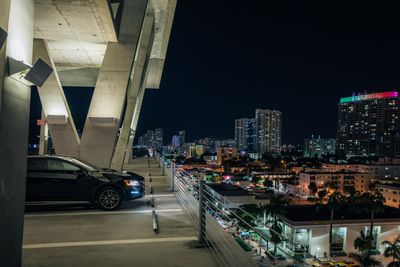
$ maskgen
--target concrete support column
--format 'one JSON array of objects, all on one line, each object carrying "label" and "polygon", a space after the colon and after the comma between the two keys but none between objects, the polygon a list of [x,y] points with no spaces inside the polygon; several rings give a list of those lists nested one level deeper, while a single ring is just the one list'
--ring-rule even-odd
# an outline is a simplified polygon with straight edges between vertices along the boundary
[{"label": "concrete support column", "polygon": [[28,141],[30,99],[31,91],[29,87],[9,77],[5,65],[7,56],[18,60],[22,60],[26,63],[32,64],[33,23],[34,15],[34,0],[0,0],[0,26],[8,32],[7,42],[0,52],[0,93],[1,97],[0,114],[0,225],[0,258],[1,266],[14,267],[21,267],[21,262],[25,195],[26,179],[26,160]]},{"label": "concrete support column", "polygon": [[88,113],[80,146],[80,157],[101,167],[108,167],[110,166],[118,131],[121,123],[121,118],[123,109],[126,99],[126,95],[138,43],[148,2],[147,0],[137,0],[133,1],[125,1],[123,7],[119,32],[119,43],[109,43],[107,47]]},{"label": "concrete support column", "polygon": [[141,88],[145,86],[146,82],[146,72],[147,70],[152,46],[153,38],[154,13],[151,7],[149,6],[144,20],[139,44],[136,57],[133,68],[130,83],[127,94],[127,102],[122,126],[112,160],[111,168],[119,170],[122,169],[127,150],[127,146],[132,132],[131,127],[137,102],[137,100]]},{"label": "concrete support column", "polygon": [[[49,134],[48,125],[46,121],[40,128],[40,132],[39,149],[39,155],[46,155],[48,151],[48,142]],[[42,110],[42,115],[41,119],[45,121],[45,115],[43,111]]]},{"label": "concrete support column", "polygon": [[78,157],[79,155],[79,137],[62,87],[53,61],[51,57],[45,40],[39,39],[35,39],[33,49],[33,59],[34,63],[38,58],[40,58],[53,68],[53,72],[42,87],[38,87],[38,91],[46,121],[51,135],[56,154],[68,155]]},{"label": "concrete support column", "polygon": [[[132,155],[132,149],[137,127],[139,116],[142,104],[145,92],[145,85],[143,85],[139,92],[136,103],[135,107],[135,111],[134,111],[132,123],[130,128],[131,132],[131,135],[129,136],[128,145],[127,144],[124,160],[124,164],[128,164],[129,159]],[[147,80],[149,69],[147,69],[146,72],[145,80]]]}]

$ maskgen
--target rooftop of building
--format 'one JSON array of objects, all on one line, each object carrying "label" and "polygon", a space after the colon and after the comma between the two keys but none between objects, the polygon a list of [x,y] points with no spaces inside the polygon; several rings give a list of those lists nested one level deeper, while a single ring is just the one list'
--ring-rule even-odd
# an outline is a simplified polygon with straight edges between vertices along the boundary
[{"label": "rooftop of building", "polygon": [[342,98],[340,100],[340,104],[352,102],[362,101],[367,100],[384,99],[391,98],[395,98],[399,96],[398,92],[396,91],[388,91],[390,92],[370,93],[372,94],[355,95],[351,96]]},{"label": "rooftop of building", "polygon": [[364,172],[359,172],[347,170],[333,171],[323,171],[317,170],[315,171],[309,171],[301,172],[299,173],[310,174],[339,174],[368,174]]},{"label": "rooftop of building", "polygon": [[[282,219],[292,225],[301,224],[329,224],[330,220],[330,210],[327,205],[294,205],[286,207],[286,213]],[[370,215],[366,207],[364,206],[352,204],[353,205],[344,205],[334,212],[334,221],[337,223],[360,223],[370,221]],[[385,206],[383,212],[375,214],[375,222],[387,222],[396,221],[400,222],[400,210],[398,209]]]},{"label": "rooftop of building", "polygon": [[389,187],[396,188],[400,189],[400,183],[378,183],[377,182],[376,187]]},{"label": "rooftop of building", "polygon": [[252,195],[252,193],[245,190],[239,186],[230,184],[220,183],[222,184],[211,184],[207,185],[209,186],[215,191],[221,195],[224,196],[247,196]]}]

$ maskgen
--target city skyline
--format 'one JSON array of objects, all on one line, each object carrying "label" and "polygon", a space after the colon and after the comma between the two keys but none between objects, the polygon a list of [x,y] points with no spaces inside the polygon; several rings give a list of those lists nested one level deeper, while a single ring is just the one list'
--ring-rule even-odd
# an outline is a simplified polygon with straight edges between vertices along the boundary
[{"label": "city skyline", "polygon": [[[399,86],[397,66],[400,56],[397,48],[400,44],[396,28],[395,11],[388,8],[348,5],[327,8],[289,5],[282,8],[266,3],[257,3],[256,7],[236,4],[213,3],[213,9],[207,8],[208,2],[195,3],[191,1],[185,1],[178,4],[161,90],[146,92],[138,131],[159,127],[164,128],[167,135],[181,128],[185,128],[191,140],[206,136],[232,138],[234,119],[252,117],[255,109],[260,108],[280,110],[283,114],[283,144],[302,144],[304,138],[316,134],[329,138],[335,138],[337,125],[337,106],[341,98],[356,93],[390,91]],[[168,110],[159,120],[161,109]],[[200,17],[208,17],[205,22]],[[216,61],[210,62],[211,57]]]},{"label": "city skyline", "polygon": [[[395,33],[396,17],[390,15],[394,11],[387,8],[352,7],[324,9],[289,6],[284,9],[258,2],[258,8],[234,4],[227,6],[222,3],[213,3],[213,9],[207,8],[208,2],[195,3],[191,1],[180,1],[177,6],[173,29],[160,90],[146,90],[137,131],[137,137],[149,129],[163,128],[166,136],[172,136],[178,129],[186,129],[189,141],[206,136],[221,138],[233,138],[233,119],[252,117],[255,109],[260,108],[280,110],[284,115],[282,126],[282,144],[302,144],[304,138],[316,134],[329,138],[336,138],[337,105],[342,97],[356,93],[389,91],[400,86],[396,62],[400,60],[400,54],[397,49],[400,41]],[[65,92],[75,121],[83,127],[86,102],[91,100],[92,88],[66,88]],[[31,127],[41,117],[38,97],[32,97]],[[39,131],[31,130],[31,136],[37,136]],[[215,58],[216,62],[209,62],[208,58]],[[208,21],[200,20],[204,15]],[[375,19],[371,21],[372,14]]]}]

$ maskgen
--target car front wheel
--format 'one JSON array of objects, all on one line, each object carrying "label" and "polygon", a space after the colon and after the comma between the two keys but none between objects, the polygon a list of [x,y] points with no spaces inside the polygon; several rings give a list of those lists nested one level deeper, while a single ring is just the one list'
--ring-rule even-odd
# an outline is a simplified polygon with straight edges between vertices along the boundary
[{"label": "car front wheel", "polygon": [[111,187],[106,187],[104,188],[103,188],[98,192],[96,201],[98,206],[102,209],[105,210],[115,210],[119,208],[121,206],[122,202],[122,196],[119,190],[115,188]]}]

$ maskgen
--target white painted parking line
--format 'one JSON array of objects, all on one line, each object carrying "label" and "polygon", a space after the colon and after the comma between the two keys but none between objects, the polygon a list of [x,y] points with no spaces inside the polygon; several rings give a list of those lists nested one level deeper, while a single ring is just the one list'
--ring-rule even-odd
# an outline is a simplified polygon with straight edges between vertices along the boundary
[{"label": "white painted parking line", "polygon": [[[80,212],[60,213],[55,213],[35,214],[27,214],[26,213],[25,218],[38,217],[44,217],[65,216],[73,216],[100,215],[104,215],[125,214],[135,214],[146,213],[150,213],[154,210],[151,209],[147,209],[149,210],[137,210],[131,211],[133,210],[127,211],[129,210],[115,211],[108,211]],[[158,213],[175,212],[182,212],[182,209],[160,209],[155,211]]]},{"label": "white painted parking line", "polygon": [[[175,197],[175,194],[153,194],[153,197]],[[148,194],[147,196],[146,194],[146,197],[150,197],[152,196]]]},{"label": "white painted parking line", "polygon": [[190,241],[197,240],[197,237],[193,236],[187,237],[176,237],[160,238],[138,239],[116,240],[91,241],[73,242],[52,243],[30,244],[23,245],[23,249],[30,249],[51,248],[69,247],[88,246],[111,245],[131,244],[152,243],[171,242]]}]

